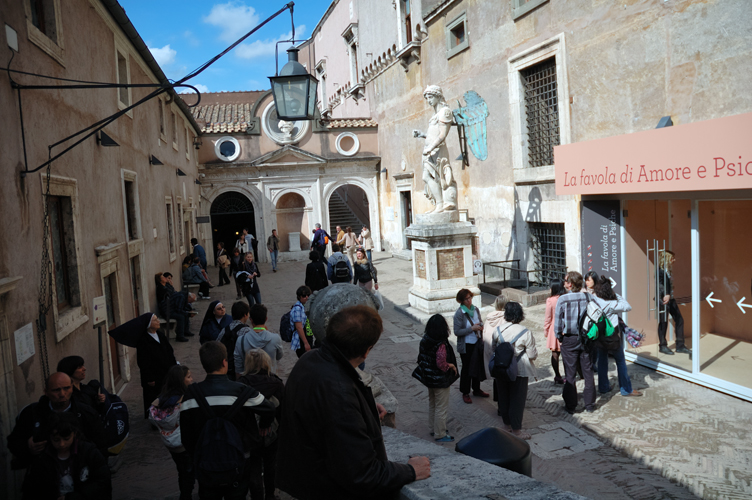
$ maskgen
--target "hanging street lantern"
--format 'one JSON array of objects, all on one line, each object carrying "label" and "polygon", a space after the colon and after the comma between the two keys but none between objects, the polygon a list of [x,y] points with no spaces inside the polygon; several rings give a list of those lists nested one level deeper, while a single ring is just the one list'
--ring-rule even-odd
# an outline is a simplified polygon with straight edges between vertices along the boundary
[{"label": "hanging street lantern", "polygon": [[288,51],[288,61],[277,76],[269,78],[271,82],[273,96],[277,114],[279,119],[287,121],[310,120],[314,119],[316,108],[317,90],[318,80],[306,71],[304,66],[298,62],[298,56],[299,48],[291,47]]}]

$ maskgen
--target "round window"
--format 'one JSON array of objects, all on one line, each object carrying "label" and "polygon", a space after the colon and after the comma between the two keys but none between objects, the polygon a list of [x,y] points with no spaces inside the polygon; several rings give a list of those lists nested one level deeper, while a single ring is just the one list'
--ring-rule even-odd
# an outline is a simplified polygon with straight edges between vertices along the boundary
[{"label": "round window", "polygon": [[353,156],[358,152],[360,144],[357,136],[350,132],[345,132],[340,134],[337,138],[335,142],[335,147],[339,153],[345,156]]},{"label": "round window", "polygon": [[240,145],[236,138],[230,137],[223,137],[215,142],[215,155],[222,160],[228,162],[234,161],[240,156]]}]

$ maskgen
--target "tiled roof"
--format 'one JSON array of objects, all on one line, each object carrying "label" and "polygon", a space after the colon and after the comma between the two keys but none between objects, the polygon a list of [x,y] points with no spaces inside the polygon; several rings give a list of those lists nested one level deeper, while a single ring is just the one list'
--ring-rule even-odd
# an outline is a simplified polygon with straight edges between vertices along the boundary
[{"label": "tiled roof", "polygon": [[364,118],[360,119],[333,119],[326,122],[328,128],[370,128],[378,126],[376,122],[371,119]]},{"label": "tiled roof", "polygon": [[198,123],[202,125],[202,133],[224,133],[245,132],[251,121],[251,110],[254,103],[232,103],[230,104],[214,104],[202,105],[192,108],[194,117]]},{"label": "tiled roof", "polygon": [[[194,118],[201,126],[201,133],[244,133],[251,123],[251,113],[254,103],[228,103],[226,104],[210,104],[195,106],[192,110]],[[374,120],[365,118],[357,119],[333,119],[325,122],[326,126],[331,129],[358,128],[374,128],[378,126]]]}]

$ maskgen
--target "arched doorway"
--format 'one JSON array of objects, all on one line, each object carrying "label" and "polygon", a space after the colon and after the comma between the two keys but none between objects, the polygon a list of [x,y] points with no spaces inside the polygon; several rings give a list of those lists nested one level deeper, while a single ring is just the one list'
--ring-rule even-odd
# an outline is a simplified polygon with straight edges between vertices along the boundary
[{"label": "arched doorway", "polygon": [[370,210],[368,198],[364,190],[356,185],[346,185],[338,187],[329,198],[328,209],[330,226],[329,231],[333,236],[336,226],[341,226],[343,230],[349,226],[358,234],[364,225],[371,229],[370,218]]},{"label": "arched doorway", "polygon": [[[311,247],[310,236],[308,233],[309,222],[305,210],[305,199],[299,194],[291,192],[285,194],[280,197],[276,204],[276,213],[278,234],[280,237],[280,252],[297,252]],[[294,247],[291,249],[291,242]]]},{"label": "arched doorway", "polygon": [[210,211],[212,231],[213,250],[219,242],[223,242],[230,253],[241,233],[244,227],[252,234],[258,239],[255,228],[255,219],[254,208],[250,200],[242,193],[231,191],[220,194],[212,203]]}]

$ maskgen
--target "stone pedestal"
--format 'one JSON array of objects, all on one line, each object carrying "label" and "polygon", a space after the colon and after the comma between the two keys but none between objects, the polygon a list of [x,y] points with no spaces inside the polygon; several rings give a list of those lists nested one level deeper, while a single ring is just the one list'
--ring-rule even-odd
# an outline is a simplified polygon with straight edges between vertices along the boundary
[{"label": "stone pedestal", "polygon": [[292,252],[301,251],[300,232],[288,232],[289,251]]},{"label": "stone pedestal", "polygon": [[454,312],[460,305],[456,301],[457,292],[463,288],[469,289],[475,296],[473,302],[475,306],[481,307],[480,291],[477,285],[477,279],[473,274],[472,240],[478,229],[469,222],[459,222],[458,211],[435,214],[422,214],[417,216],[415,223],[405,230],[407,237],[412,240],[413,274],[414,283],[409,294],[409,303],[412,308],[425,314],[446,313]]}]

